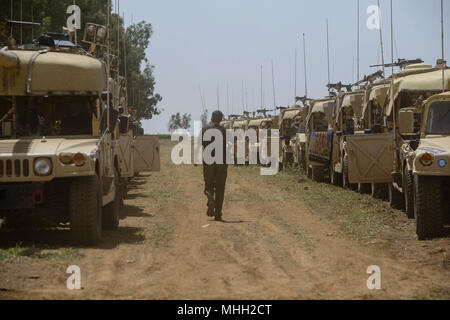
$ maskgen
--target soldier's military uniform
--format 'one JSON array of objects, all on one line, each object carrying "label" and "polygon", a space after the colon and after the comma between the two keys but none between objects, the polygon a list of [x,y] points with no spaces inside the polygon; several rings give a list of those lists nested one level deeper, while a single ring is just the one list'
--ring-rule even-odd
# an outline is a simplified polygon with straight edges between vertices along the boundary
[{"label": "soldier's military uniform", "polygon": [[[219,124],[223,118],[223,113],[215,111],[213,114],[212,124],[202,129],[202,138],[208,130],[216,129],[222,133],[223,141],[223,159],[219,159],[220,163],[215,163],[210,165],[205,163],[203,158],[203,170],[205,185],[204,192],[208,199],[208,216],[215,217],[215,221],[222,221],[222,212],[224,197],[228,166],[226,163],[226,129]],[[214,137],[211,141],[202,141],[203,148],[205,148],[210,144],[214,142]],[[212,156],[215,157],[214,150]]]}]

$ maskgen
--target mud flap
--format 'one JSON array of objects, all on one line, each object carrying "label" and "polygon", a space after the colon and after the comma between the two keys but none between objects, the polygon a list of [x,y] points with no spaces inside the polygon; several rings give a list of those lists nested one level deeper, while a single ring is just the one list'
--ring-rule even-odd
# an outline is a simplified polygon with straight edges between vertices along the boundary
[{"label": "mud flap", "polygon": [[349,182],[353,184],[362,183],[388,183],[393,181],[392,173],[394,168],[394,136],[391,132],[386,134],[374,134],[347,136],[347,142],[349,165]]},{"label": "mud flap", "polygon": [[146,136],[138,136],[134,143],[134,173],[145,172],[151,172],[160,171],[160,155],[159,136],[144,135]]}]

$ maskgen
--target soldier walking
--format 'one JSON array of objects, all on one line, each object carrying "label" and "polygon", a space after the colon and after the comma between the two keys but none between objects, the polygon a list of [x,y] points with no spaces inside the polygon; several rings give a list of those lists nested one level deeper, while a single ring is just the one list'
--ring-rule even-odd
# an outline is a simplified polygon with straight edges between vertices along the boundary
[{"label": "soldier walking", "polygon": [[223,141],[223,155],[220,159],[215,157],[215,151],[212,151],[211,156],[217,160],[212,164],[206,164],[204,157],[202,153],[203,165],[203,171],[205,186],[204,192],[208,199],[207,206],[208,207],[207,214],[210,217],[215,217],[215,221],[222,221],[223,212],[222,212],[227,174],[228,166],[226,163],[226,129],[220,125],[224,117],[223,113],[220,111],[215,111],[212,115],[211,124],[202,129],[202,136],[200,137],[204,150],[215,141],[213,136],[212,141],[204,141],[203,137],[204,137],[208,130],[217,130],[221,132]]}]

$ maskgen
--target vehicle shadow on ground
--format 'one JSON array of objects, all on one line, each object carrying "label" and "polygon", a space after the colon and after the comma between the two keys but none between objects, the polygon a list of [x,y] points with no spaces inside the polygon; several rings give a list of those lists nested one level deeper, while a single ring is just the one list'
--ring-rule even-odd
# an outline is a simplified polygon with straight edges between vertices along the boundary
[{"label": "vehicle shadow on ground", "polygon": [[128,217],[146,217],[150,218],[154,217],[154,215],[146,213],[145,213],[143,208],[137,206],[129,205],[124,205],[120,213],[121,217],[121,219],[124,219]]},{"label": "vehicle shadow on ground", "polygon": [[113,249],[122,244],[138,244],[144,241],[145,237],[141,234],[142,228],[126,227],[120,227],[114,231],[103,231],[103,239],[98,245],[88,246],[76,246],[73,241],[69,228],[61,229],[41,229],[26,227],[22,228],[0,230],[0,249],[9,249],[18,247],[33,247],[37,249],[57,249],[73,247],[99,248],[102,249]]},{"label": "vehicle shadow on ground", "polygon": [[134,200],[138,199],[149,198],[149,196],[143,193],[133,193],[135,194],[130,194],[126,196],[125,200]]}]

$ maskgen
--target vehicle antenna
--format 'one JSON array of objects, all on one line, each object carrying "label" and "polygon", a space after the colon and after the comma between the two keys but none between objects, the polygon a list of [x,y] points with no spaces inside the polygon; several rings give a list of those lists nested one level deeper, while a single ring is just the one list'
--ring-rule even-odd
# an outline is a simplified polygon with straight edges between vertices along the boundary
[{"label": "vehicle antenna", "polygon": [[441,0],[441,32],[442,52],[442,80],[443,92],[445,92],[445,66],[446,68],[445,59],[445,52],[444,33],[444,2],[445,1]]},{"label": "vehicle antenna", "polygon": [[381,11],[380,0],[378,0],[378,12],[379,16],[378,17],[380,25],[380,46],[382,62],[383,74],[384,79],[386,78],[385,67],[384,51],[383,42],[382,24],[381,15]]},{"label": "vehicle antenna", "polygon": [[[120,23],[121,25],[120,16],[120,0],[117,0],[117,9],[116,7],[117,13],[116,12],[117,22],[117,50],[118,54],[117,59],[118,57],[118,63],[117,78],[119,81],[120,71]],[[119,99],[120,99],[119,95],[118,98]],[[119,82],[118,83],[119,85]]]},{"label": "vehicle antenna", "polygon": [[329,46],[329,31],[328,18],[326,21],[326,36],[327,54],[328,72],[328,83],[330,83],[330,63]]},{"label": "vehicle antenna", "polygon": [[305,33],[303,33],[303,40],[304,58],[304,67],[305,85],[305,98],[309,97],[308,96],[308,92],[307,77],[307,71],[306,54],[306,48]]},{"label": "vehicle antenna", "polygon": [[244,112],[245,110],[245,103],[244,98],[245,100],[244,85],[244,81],[242,81],[242,108]]},{"label": "vehicle antenna", "polygon": [[360,79],[360,2],[361,1],[357,0],[357,83]]},{"label": "vehicle antenna", "polygon": [[220,109],[220,83],[218,80],[217,89],[217,107],[219,111]]},{"label": "vehicle antenna", "polygon": [[[393,11],[393,0],[390,0],[391,22],[391,52],[392,74],[391,80],[390,95],[390,102],[389,102],[393,107],[391,113],[392,111],[393,117],[393,130],[395,145],[397,147],[397,142],[398,136],[397,138],[396,120],[397,122],[396,115],[395,104],[394,97],[395,99],[394,92],[394,82],[395,78],[394,69],[394,32]],[[394,172],[398,172],[398,168],[397,161],[394,160]]]},{"label": "vehicle antenna", "polygon": [[230,107],[229,90],[229,85],[228,80],[226,85],[227,91],[227,113],[229,118],[230,111],[229,107]]},{"label": "vehicle antenna", "polygon": [[297,51],[297,47],[295,50],[294,65],[294,101],[297,94],[297,58],[298,54]]},{"label": "vehicle antenna", "polygon": [[272,78],[273,94],[273,106],[275,109],[276,105],[276,100],[275,83],[274,68],[274,64],[272,59],[271,63],[272,69]]},{"label": "vehicle antenna", "polygon": [[[13,0],[11,0],[11,21],[12,21],[14,17],[13,16]],[[13,38],[13,27],[11,24],[11,32],[10,30],[11,34],[11,38]]]},{"label": "vehicle antenna", "polygon": [[199,92],[202,105],[203,112],[204,112],[206,108],[205,109],[205,104],[201,89],[200,84],[199,86]]},{"label": "vehicle antenna", "polygon": [[261,64],[261,76],[260,80],[261,90],[261,110],[263,107],[263,102],[264,104],[263,99],[263,67]]},{"label": "vehicle antenna", "polygon": [[110,80],[109,82],[110,76],[110,69],[111,65],[110,60],[110,50],[111,52],[110,43],[110,24],[111,4],[111,0],[108,0],[107,17],[107,106],[106,111],[107,109],[107,130],[110,131]]},{"label": "vehicle antenna", "polygon": [[[78,44],[77,41],[78,43],[77,34],[77,30],[76,23],[77,19],[76,14],[76,10],[74,10],[75,20],[75,24],[74,37],[76,47]],[[73,3],[74,7],[76,5],[76,1],[74,0]]]},{"label": "vehicle antenna", "polygon": [[[34,24],[32,24],[31,27],[31,37],[32,39],[30,40],[34,40]],[[34,23],[34,19],[33,4],[31,7],[31,22]]]},{"label": "vehicle antenna", "polygon": [[[23,21],[23,0],[21,0],[20,3],[20,21]],[[21,23],[20,28],[20,44],[23,44],[23,27]]]}]

